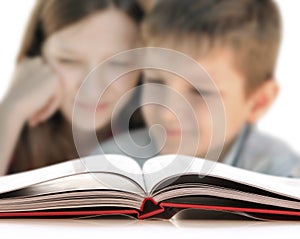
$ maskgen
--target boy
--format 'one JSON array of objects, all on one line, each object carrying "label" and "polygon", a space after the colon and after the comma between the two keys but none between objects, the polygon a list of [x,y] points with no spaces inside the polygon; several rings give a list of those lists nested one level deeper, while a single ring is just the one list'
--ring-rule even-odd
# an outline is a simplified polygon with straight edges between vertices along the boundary
[{"label": "boy", "polygon": [[[164,0],[157,3],[144,22],[143,33],[147,46],[171,48],[184,53],[193,58],[205,68],[214,81],[221,95],[226,116],[226,131],[224,145],[219,161],[234,166],[263,173],[284,176],[297,176],[297,167],[299,163],[299,157],[280,141],[261,134],[253,126],[272,104],[278,93],[278,86],[274,78],[275,67],[281,36],[281,24],[280,17],[276,4],[271,0]],[[195,156],[204,157],[208,150],[212,127],[207,119],[208,110],[200,104],[201,96],[196,100],[195,92],[187,82],[177,76],[163,71],[145,70],[145,83],[157,83],[171,88],[188,100],[195,111],[201,136],[200,143]],[[192,131],[184,132],[174,114],[161,106],[143,106],[143,113],[148,127],[158,124],[165,128],[167,136],[166,141],[161,153],[177,153],[183,133],[192,141],[195,137]],[[188,126],[188,121],[180,123]],[[143,94],[147,94],[147,85]],[[193,153],[184,151],[185,155]]]},{"label": "boy", "polygon": [[[281,176],[296,177],[300,175],[300,158],[282,142],[257,132],[254,126],[261,116],[270,108],[278,93],[279,88],[274,78],[275,67],[281,38],[281,24],[280,15],[276,5],[272,0],[164,0],[157,2],[144,21],[143,34],[147,46],[169,48],[179,51],[195,59],[208,73],[218,88],[220,97],[223,104],[226,118],[225,123],[225,134],[224,145],[220,156],[217,160],[226,164],[254,171]],[[184,114],[185,110],[167,89],[163,94],[169,108],[156,104],[143,106],[142,110],[148,129],[155,125],[161,125],[165,130],[166,135],[165,142],[161,142],[162,134],[152,129],[153,136],[161,154],[172,154],[177,153],[200,157],[205,157],[210,146],[213,128],[218,129],[218,125],[211,124],[210,110],[203,99],[216,99],[215,92],[206,92],[202,90],[200,80],[196,90],[185,80],[174,74],[160,70],[144,70],[144,83],[143,98],[157,93],[151,89],[151,84],[159,85],[170,89],[189,103],[197,119],[197,125],[192,125],[189,116]],[[121,136],[114,145],[110,143],[101,145],[105,153],[114,153],[118,152],[119,145],[123,143],[127,144],[128,138]],[[132,134],[133,139],[138,143],[147,144],[144,132],[140,131]],[[137,148],[136,150],[144,153],[146,158],[154,152],[145,152]],[[196,149],[189,146],[198,141],[200,134],[200,139]],[[176,114],[181,114],[180,121]],[[189,139],[182,142],[182,138]]]}]

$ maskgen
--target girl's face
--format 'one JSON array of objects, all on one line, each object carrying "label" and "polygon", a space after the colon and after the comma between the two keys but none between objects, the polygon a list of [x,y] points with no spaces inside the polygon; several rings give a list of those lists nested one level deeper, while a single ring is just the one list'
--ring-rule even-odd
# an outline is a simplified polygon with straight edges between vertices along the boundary
[{"label": "girl's face", "polygon": [[[114,8],[111,8],[92,15],[79,22],[69,26],[51,35],[46,41],[43,47],[43,53],[46,60],[52,67],[61,80],[64,93],[64,98],[60,106],[60,110],[66,119],[72,123],[73,110],[76,102],[76,116],[73,120],[73,125],[82,130],[92,130],[94,126],[96,130],[100,129],[110,123],[112,113],[116,105],[120,108],[127,103],[128,97],[122,102],[118,102],[120,98],[135,86],[138,80],[139,72],[133,72],[125,75],[119,78],[111,84],[107,84],[113,79],[108,79],[110,74],[107,73],[99,75],[92,74],[93,78],[80,93],[80,97],[75,99],[81,85],[91,71],[100,63],[106,60],[116,54],[129,49],[137,47],[139,42],[138,33],[138,27],[134,21],[129,18],[126,14]],[[115,71],[127,64],[126,60],[121,62],[110,62],[106,70]],[[95,113],[93,126],[86,123],[92,121],[87,118]],[[105,88],[107,89],[100,99],[100,93]]]}]

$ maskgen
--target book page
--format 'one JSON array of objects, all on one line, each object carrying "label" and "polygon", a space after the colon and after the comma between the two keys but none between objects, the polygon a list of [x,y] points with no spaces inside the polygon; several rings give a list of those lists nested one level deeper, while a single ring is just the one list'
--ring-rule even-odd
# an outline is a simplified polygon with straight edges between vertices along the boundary
[{"label": "book page", "polygon": [[177,155],[166,155],[162,156],[159,156],[149,160],[144,164],[143,169],[146,187],[148,194],[156,186],[166,179],[175,178],[180,175],[196,174],[201,177],[206,176],[210,176],[229,180],[262,189],[275,193],[295,198],[300,200],[300,179],[294,179],[268,175],[254,172],[234,167],[227,165],[193,157]]},{"label": "book page", "polygon": [[80,160],[85,170],[93,174],[94,178],[98,178],[96,173],[109,173],[121,175],[128,178],[132,180],[136,183],[145,191],[144,179],[143,177],[142,170],[139,164],[133,159],[127,156],[110,154],[112,155],[106,154],[108,155],[100,155],[92,157],[84,158]]},{"label": "book page", "polygon": [[[20,173],[6,176],[0,178],[0,193],[4,193],[28,187],[37,184],[60,178],[66,177],[79,174],[88,173],[92,174],[104,172],[122,175],[125,177],[129,178],[138,184],[144,189],[145,187],[141,169],[139,165],[132,159],[128,157],[119,155],[99,155],[97,156],[89,157],[70,161],[42,168]],[[97,174],[94,175],[97,177]]]},{"label": "book page", "polygon": [[92,173],[94,174],[87,173],[82,174],[78,174],[66,177],[56,179],[45,182],[38,184],[33,185],[26,188],[26,196],[34,196],[46,194],[50,194],[74,191],[90,191],[97,190],[114,191],[112,190],[121,191],[127,191],[125,192],[141,195],[144,197],[144,190],[137,184],[128,178],[121,175],[114,174],[108,173]]}]

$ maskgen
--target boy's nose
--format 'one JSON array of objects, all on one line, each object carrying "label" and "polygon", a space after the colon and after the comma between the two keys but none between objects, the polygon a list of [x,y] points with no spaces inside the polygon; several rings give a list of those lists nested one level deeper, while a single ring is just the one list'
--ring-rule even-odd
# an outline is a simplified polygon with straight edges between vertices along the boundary
[{"label": "boy's nose", "polygon": [[172,112],[173,110],[169,108],[165,107],[161,107],[159,111],[159,114],[162,121],[169,124],[169,125],[178,124],[177,116],[176,116],[175,112]]},{"label": "boy's nose", "polygon": [[169,99],[166,99],[165,104],[160,107],[159,113],[163,121],[171,125],[175,124],[179,124],[180,122],[184,121],[185,117],[186,107],[188,107],[182,99],[178,99],[177,97],[166,97]]}]

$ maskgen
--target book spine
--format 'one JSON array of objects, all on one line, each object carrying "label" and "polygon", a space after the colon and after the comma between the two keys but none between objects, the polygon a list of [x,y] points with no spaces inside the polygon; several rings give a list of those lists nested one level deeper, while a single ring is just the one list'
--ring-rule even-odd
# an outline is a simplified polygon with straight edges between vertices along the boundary
[{"label": "book spine", "polygon": [[160,214],[164,212],[164,208],[160,206],[161,205],[152,198],[145,198],[142,203],[141,208],[140,206],[140,211],[138,215],[138,219],[144,219],[148,218],[153,217],[156,215]]}]

